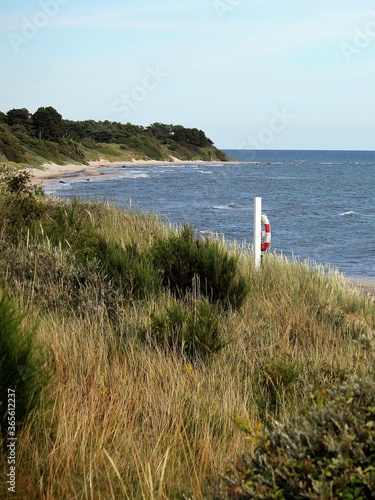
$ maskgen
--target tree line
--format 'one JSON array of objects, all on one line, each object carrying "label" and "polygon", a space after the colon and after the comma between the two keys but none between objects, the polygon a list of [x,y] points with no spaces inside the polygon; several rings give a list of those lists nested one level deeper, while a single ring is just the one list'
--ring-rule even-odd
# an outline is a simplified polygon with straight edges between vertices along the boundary
[{"label": "tree line", "polygon": [[80,161],[85,161],[87,149],[95,150],[104,144],[119,144],[121,150],[133,150],[147,157],[154,159],[164,159],[169,156],[173,155],[183,159],[189,159],[193,157],[226,159],[226,155],[213,146],[213,142],[206,135],[203,131],[196,128],[187,128],[180,125],[169,125],[161,123],[154,123],[146,127],[129,123],[114,122],[107,120],[103,121],[87,120],[79,121],[67,120],[52,106],[38,108],[33,114],[26,108],[12,109],[5,113],[0,111],[0,153],[9,161],[20,163],[27,161],[28,152],[51,161],[57,158],[63,161],[68,158]]},{"label": "tree line", "polygon": [[170,125],[159,123],[155,123],[145,127],[128,123],[124,124],[119,122],[86,120],[82,121],[75,121],[63,119],[62,115],[57,110],[51,107],[39,107],[36,112],[32,114],[25,108],[10,110],[6,113],[0,112],[0,123],[5,123],[16,131],[21,127],[30,136],[38,139],[56,142],[66,139],[77,141],[88,139],[97,143],[116,143],[121,144],[126,143],[129,138],[136,136],[150,136],[165,144],[173,141],[177,143],[203,147],[210,146],[214,143],[207,137],[203,131],[196,128],[187,128],[180,125]]}]

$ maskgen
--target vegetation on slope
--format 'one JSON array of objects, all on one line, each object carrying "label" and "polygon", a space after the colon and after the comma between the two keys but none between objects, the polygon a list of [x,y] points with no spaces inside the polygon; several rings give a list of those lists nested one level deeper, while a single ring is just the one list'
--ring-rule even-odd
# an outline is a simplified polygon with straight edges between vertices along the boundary
[{"label": "vegetation on slope", "polygon": [[[368,492],[373,476],[367,465],[373,449],[372,411],[374,392],[375,312],[373,302],[348,287],[341,276],[329,270],[268,254],[259,273],[254,267],[252,256],[246,248],[230,247],[221,239],[198,239],[189,228],[176,229],[152,217],[100,203],[69,202],[41,196],[29,182],[29,173],[16,171],[2,175],[0,198],[0,289],[7,290],[12,312],[16,301],[27,314],[16,326],[20,332],[38,332],[29,345],[33,356],[42,348],[47,354],[43,366],[31,355],[35,386],[29,394],[16,388],[16,396],[34,402],[20,414],[17,432],[17,494],[19,498],[208,498],[247,495],[266,487],[279,498],[291,498],[284,483],[269,484],[269,477],[287,476],[287,484],[307,484],[310,469],[314,480],[327,470],[325,488],[334,487],[338,497],[359,498]],[[320,462],[314,459],[314,448],[301,415],[315,415],[313,407],[325,408],[331,398],[324,397],[336,390],[337,404],[332,411],[352,426],[348,435],[338,419],[338,432],[328,418],[311,416],[324,423],[314,431],[325,435],[325,423],[330,448]],[[277,421],[286,426],[283,434],[300,430],[300,447],[296,458],[277,449],[280,438]],[[352,491],[340,483],[337,457],[351,461]],[[8,471],[6,447],[2,451],[0,475],[4,479]],[[249,477],[252,456],[266,465]],[[348,443],[359,453],[335,455],[331,450],[348,449]],[[316,498],[316,488],[306,489],[299,498]],[[0,364],[9,358],[0,341]],[[368,439],[370,454],[359,444],[363,436]],[[8,487],[2,478],[0,496],[4,497]],[[360,379],[360,390],[350,384],[353,377]],[[352,408],[353,420],[345,420],[346,410]],[[7,418],[6,407],[1,406],[1,421]],[[7,304],[0,311],[4,325]],[[297,417],[294,431],[287,422]],[[216,486],[224,475],[221,492]],[[1,326],[0,336],[8,335]],[[307,462],[299,463],[305,453]],[[335,389],[345,383],[346,389]]]},{"label": "vegetation on slope", "polygon": [[0,161],[35,166],[48,162],[55,162],[61,164],[68,162],[86,163],[91,160],[106,159],[112,161],[130,161],[134,158],[139,159],[170,160],[173,156],[183,160],[229,160],[225,153],[217,149],[203,131],[193,128],[186,128],[180,125],[170,125],[155,123],[146,127],[109,121],[97,122],[93,120],[79,121],[65,120],[53,107],[41,107],[33,115],[26,108],[9,110],[6,114],[0,111]]},{"label": "vegetation on slope", "polygon": [[[230,497],[238,499],[262,499],[267,500],[271,498],[290,499],[311,498],[317,499],[339,498],[364,500],[375,497],[375,380],[370,378],[358,378],[327,391],[321,390],[314,395],[316,402],[315,407],[306,415],[295,417],[292,422],[274,425],[272,431],[246,428],[249,438],[257,442],[255,453],[251,456],[244,456],[236,462],[236,474],[226,478]],[[226,491],[223,496],[227,498]]]}]

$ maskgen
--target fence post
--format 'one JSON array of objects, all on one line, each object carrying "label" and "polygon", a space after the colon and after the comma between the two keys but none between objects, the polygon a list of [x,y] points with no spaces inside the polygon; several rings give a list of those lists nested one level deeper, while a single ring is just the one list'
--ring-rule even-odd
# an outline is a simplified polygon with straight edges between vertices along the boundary
[{"label": "fence post", "polygon": [[255,268],[259,269],[261,265],[261,242],[262,234],[261,236],[262,230],[261,226],[262,204],[262,198],[256,197],[254,200],[254,227],[253,238],[254,246]]}]

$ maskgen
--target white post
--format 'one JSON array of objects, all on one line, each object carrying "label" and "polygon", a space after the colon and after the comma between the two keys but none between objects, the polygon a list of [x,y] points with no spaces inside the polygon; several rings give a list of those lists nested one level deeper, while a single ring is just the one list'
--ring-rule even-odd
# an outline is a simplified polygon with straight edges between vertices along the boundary
[{"label": "white post", "polygon": [[254,200],[254,227],[253,238],[254,246],[255,268],[259,269],[261,265],[261,234],[262,230],[261,225],[262,201],[262,198],[256,197]]}]

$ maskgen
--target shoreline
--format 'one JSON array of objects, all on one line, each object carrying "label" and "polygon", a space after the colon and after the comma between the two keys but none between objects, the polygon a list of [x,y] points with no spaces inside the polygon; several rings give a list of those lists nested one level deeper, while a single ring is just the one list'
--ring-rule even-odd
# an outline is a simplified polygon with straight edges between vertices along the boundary
[{"label": "shoreline", "polygon": [[[228,163],[217,161],[207,162],[203,160],[181,160],[177,158],[173,158],[173,162],[158,160],[137,160],[112,162],[104,159],[88,162],[88,164],[73,164],[59,165],[55,163],[44,163],[41,168],[35,167],[26,168],[31,175],[31,182],[42,186],[60,180],[64,181],[76,179],[78,174],[83,174],[88,177],[96,177],[101,176],[106,178],[118,175],[117,171],[105,173],[102,169],[106,167],[110,168],[118,166],[130,167],[139,166],[170,164],[209,164]],[[350,287],[355,288],[365,296],[370,296],[375,300],[375,280],[363,278],[355,278],[347,277],[346,279]]]},{"label": "shoreline", "polygon": [[172,156],[172,161],[164,160],[138,160],[134,159],[131,161],[127,160],[114,162],[103,159],[93,161],[89,161],[88,164],[71,164],[59,165],[55,163],[46,162],[40,167],[30,167],[26,169],[31,175],[31,180],[33,184],[38,184],[43,185],[56,180],[67,180],[74,179],[79,174],[83,174],[89,177],[103,176],[110,177],[118,174],[115,172],[104,173],[101,169],[106,167],[110,168],[118,166],[130,167],[138,166],[174,164],[176,165],[187,164],[206,164],[229,163],[227,162],[196,160],[181,160]]}]

